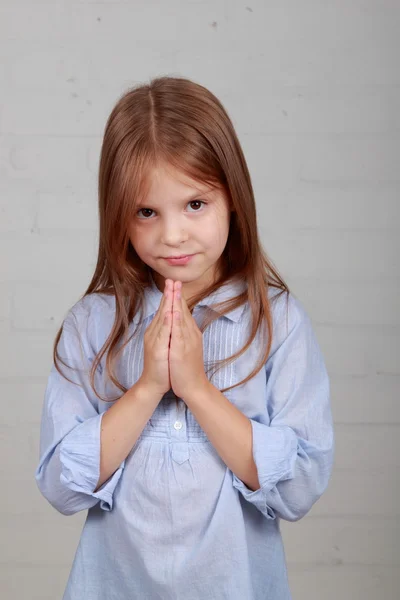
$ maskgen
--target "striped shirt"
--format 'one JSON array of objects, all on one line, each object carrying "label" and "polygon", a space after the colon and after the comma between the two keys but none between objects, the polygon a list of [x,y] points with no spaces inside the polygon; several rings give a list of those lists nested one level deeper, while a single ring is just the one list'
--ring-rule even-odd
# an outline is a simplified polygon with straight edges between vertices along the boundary
[{"label": "striped shirt", "polygon": [[[62,368],[69,378],[80,382],[81,388],[66,381],[52,365],[44,397],[41,426],[39,463],[34,477],[42,494],[54,508],[66,516],[89,509],[62,600],[291,600],[279,519],[295,521],[303,517],[326,489],[332,470],[335,443],[330,402],[330,385],[325,363],[309,318],[301,302],[293,294],[276,296],[276,289],[270,288],[274,330],[270,356],[257,375],[248,382],[223,393],[250,420],[253,437],[253,455],[261,488],[251,491],[223,462],[182,398],[177,404],[172,389],[164,395],[126,459],[105,483],[94,493],[100,472],[100,434],[102,417],[111,404],[97,398],[90,385],[88,373],[94,357],[109,335],[115,316],[115,297],[93,293],[78,301],[68,312],[57,350],[67,363],[81,368],[78,374]],[[204,363],[228,357],[242,348],[250,333],[250,307],[247,303],[218,318],[203,332]],[[158,309],[162,295],[153,281],[145,291],[145,310],[138,334],[126,345],[116,365],[117,378],[128,388],[134,385],[143,371],[143,335]],[[211,381],[219,390],[244,380],[257,363],[262,349],[258,334],[248,350],[233,362],[218,370]],[[213,310],[212,304],[240,294],[244,284],[231,280],[194,307],[193,316],[199,325],[205,310]],[[115,398],[121,392],[107,379],[104,355],[96,374],[96,388],[103,397]],[[130,326],[139,322],[136,315]]]}]

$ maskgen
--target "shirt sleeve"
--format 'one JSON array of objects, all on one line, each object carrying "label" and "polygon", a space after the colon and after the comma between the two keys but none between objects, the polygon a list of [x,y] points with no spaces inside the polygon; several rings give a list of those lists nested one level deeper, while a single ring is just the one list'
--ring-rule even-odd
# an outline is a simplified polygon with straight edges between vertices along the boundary
[{"label": "shirt sleeve", "polygon": [[[100,474],[100,439],[101,423],[104,413],[98,414],[98,400],[90,384],[90,369],[95,353],[88,340],[88,311],[76,310],[76,304],[67,315],[57,348],[61,358],[70,368],[61,363],[60,367],[62,371],[73,383],[66,380],[57,370],[53,363],[46,387],[41,419],[39,464],[34,474],[39,490],[52,506],[65,515],[71,515],[79,511],[91,508],[99,502],[101,509],[111,511],[113,504],[113,494],[125,465],[125,460],[107,481],[95,492]],[[101,389],[98,370],[95,378],[97,390]]]},{"label": "shirt sleeve", "polygon": [[279,344],[265,363],[267,396],[267,407],[265,413],[251,419],[253,439],[253,456],[257,470],[260,488],[254,491],[248,487],[233,473],[233,486],[268,519],[280,518],[294,522],[304,516],[327,488],[333,465],[335,442],[330,401],[330,383],[323,357],[309,318],[300,302],[290,294],[289,304],[288,335],[282,336],[283,325],[278,332]]}]

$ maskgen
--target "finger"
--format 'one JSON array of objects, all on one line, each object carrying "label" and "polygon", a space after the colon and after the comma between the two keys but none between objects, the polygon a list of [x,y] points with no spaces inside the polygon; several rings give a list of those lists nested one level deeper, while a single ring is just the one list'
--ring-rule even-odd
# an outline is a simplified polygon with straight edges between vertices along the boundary
[{"label": "finger", "polygon": [[168,332],[169,334],[172,326],[172,320],[173,298],[173,294],[171,290],[174,286],[170,284],[170,280],[166,280],[166,285],[164,293],[165,299],[163,310],[163,325],[167,325]]},{"label": "finger", "polygon": [[159,325],[161,318],[160,320],[160,315],[162,315],[164,309],[165,303],[165,295],[163,294],[158,308],[152,321],[150,325],[153,329],[157,327],[157,325]]},{"label": "finger", "polygon": [[192,314],[190,311],[187,303],[186,300],[183,295],[181,295],[180,302],[182,312],[185,318],[192,318]]},{"label": "finger", "polygon": [[161,323],[159,331],[160,338],[166,343],[169,343],[169,340],[171,336],[172,324],[172,316],[171,311],[166,311],[164,314],[163,320]]},{"label": "finger", "polygon": [[187,327],[185,321],[184,315],[182,311],[182,304],[181,300],[182,296],[179,297],[180,292],[179,287],[174,291],[174,298],[173,319],[172,326],[173,334],[172,332],[173,337],[177,340],[183,340],[186,335],[187,331]]},{"label": "finger", "polygon": [[159,339],[169,341],[170,333],[171,335],[172,319],[171,310],[172,302],[170,286],[169,282],[166,282],[162,301],[161,301],[158,313],[157,330],[157,336]]},{"label": "finger", "polygon": [[[170,287],[170,281],[166,280],[163,294],[158,308],[150,326],[153,326],[153,330],[159,328],[162,324],[164,320],[168,298],[168,291]],[[169,294],[170,296],[170,291]]]},{"label": "finger", "polygon": [[173,294],[173,308],[172,306],[173,314],[173,322],[177,323],[178,319],[177,318],[177,314],[182,312],[181,303],[181,285],[179,281],[175,282],[174,281]]},{"label": "finger", "polygon": [[166,313],[171,311],[172,307],[172,302],[171,285],[170,280],[166,280],[165,285],[162,302],[162,308],[160,305],[160,323],[162,324],[163,323],[165,319]]},{"label": "finger", "polygon": [[172,317],[172,325],[171,340],[180,342],[184,337],[184,332],[183,321],[181,312],[174,309]]},{"label": "finger", "polygon": [[175,293],[176,299],[174,306],[174,310],[178,310],[181,315],[181,325],[183,329],[187,329],[190,324],[190,320],[192,316],[189,310],[185,299],[182,293],[181,287],[180,289],[179,286]]},{"label": "finger", "polygon": [[182,294],[180,301],[180,305],[182,314],[182,325],[183,335],[188,339],[197,339],[198,333],[202,334],[193,315],[190,311],[186,300]]}]

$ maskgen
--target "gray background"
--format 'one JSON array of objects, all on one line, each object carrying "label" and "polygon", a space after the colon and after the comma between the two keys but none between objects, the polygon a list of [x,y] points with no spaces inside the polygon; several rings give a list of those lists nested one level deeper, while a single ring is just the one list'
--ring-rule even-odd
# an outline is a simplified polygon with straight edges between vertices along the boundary
[{"label": "gray background", "polygon": [[399,303],[400,77],[399,58],[400,2],[385,0],[198,1],[0,1],[0,260],[0,390],[1,394],[0,595],[5,600],[61,598],[86,513],[68,517],[58,514],[40,495],[33,477],[38,462],[39,428],[43,394],[51,365],[53,337],[67,311],[87,286],[95,264],[97,243],[97,168],[103,130],[108,115],[120,94],[131,85],[162,74],[187,76],[204,85],[221,99],[233,120],[245,153],[254,184],[264,247],[310,314],[330,372],[337,447],[334,470],[328,490],[307,516],[295,524],[281,521],[294,600],[378,599],[394,600],[400,562],[398,474],[400,469],[399,352]]}]

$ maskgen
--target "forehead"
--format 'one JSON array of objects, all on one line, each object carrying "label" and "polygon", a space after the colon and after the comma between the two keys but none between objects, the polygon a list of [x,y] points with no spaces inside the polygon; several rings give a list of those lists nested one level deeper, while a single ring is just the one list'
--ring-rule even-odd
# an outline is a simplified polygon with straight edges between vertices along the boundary
[{"label": "forehead", "polygon": [[198,194],[205,194],[210,195],[214,192],[218,193],[218,188],[208,183],[199,181],[178,170],[171,166],[154,167],[148,174],[148,182],[147,193],[144,198],[144,201],[161,202],[175,202],[179,203]]}]

